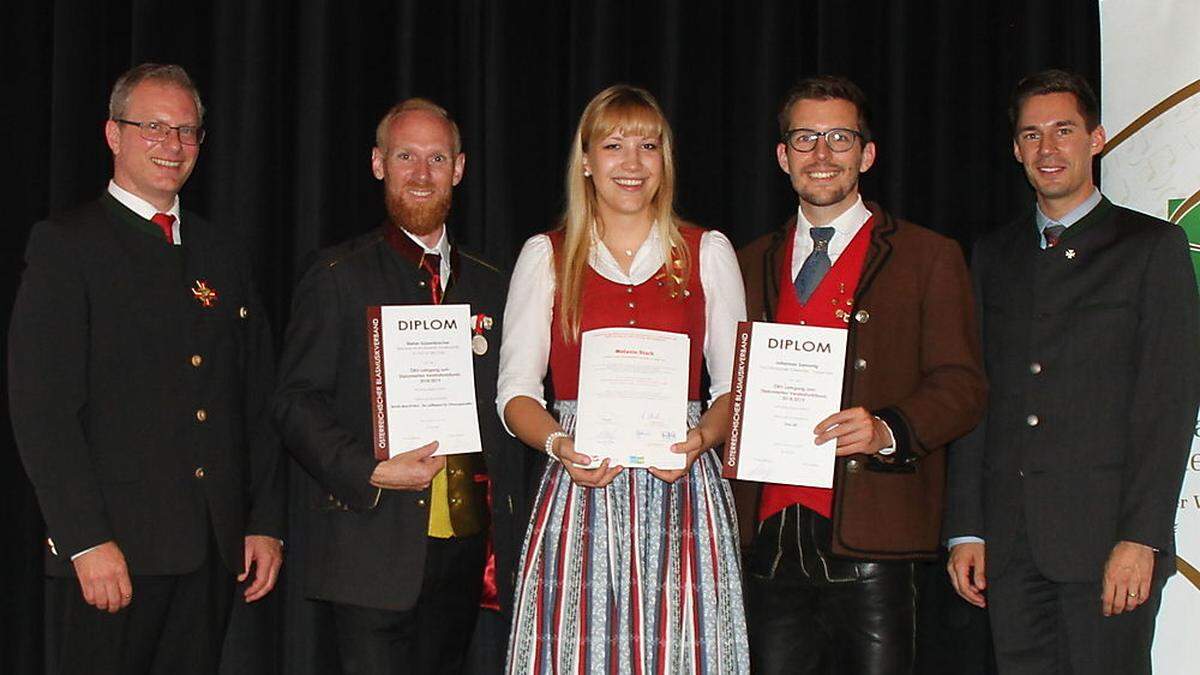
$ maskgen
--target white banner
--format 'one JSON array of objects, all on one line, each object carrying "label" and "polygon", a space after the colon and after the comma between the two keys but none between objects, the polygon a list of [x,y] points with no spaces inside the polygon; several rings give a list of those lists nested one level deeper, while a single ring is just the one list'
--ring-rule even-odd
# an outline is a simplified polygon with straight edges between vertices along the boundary
[{"label": "white banner", "polygon": [[[1102,65],[1102,119],[1109,138],[1102,160],[1102,188],[1111,201],[1179,224],[1188,231],[1193,260],[1200,274],[1200,49],[1200,3],[1195,0],[1100,0]],[[1177,514],[1178,572],[1168,583],[1158,621],[1153,652],[1155,671],[1167,675],[1196,672],[1200,651],[1193,618],[1200,615],[1200,489],[1200,425],[1198,421]]]}]

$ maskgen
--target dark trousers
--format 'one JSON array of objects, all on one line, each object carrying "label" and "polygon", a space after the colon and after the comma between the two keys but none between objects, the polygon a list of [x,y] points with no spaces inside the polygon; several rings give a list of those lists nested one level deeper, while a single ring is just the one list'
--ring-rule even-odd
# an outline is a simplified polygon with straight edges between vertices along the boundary
[{"label": "dark trousers", "polygon": [[913,671],[915,628],[913,565],[907,563],[854,561],[829,554],[830,520],[796,504],[762,522],[746,567],[746,603],[752,670],[757,675],[910,675]]},{"label": "dark trousers", "polygon": [[331,602],[336,635],[343,675],[454,674],[463,672],[465,659],[479,609],[485,551],[485,536],[476,535],[470,537],[443,539],[429,537],[421,590],[415,607],[404,611],[384,610]]},{"label": "dark trousers", "polygon": [[53,578],[48,581],[48,672],[64,675],[108,673],[130,675],[147,673],[211,675],[217,672],[227,623],[234,593],[235,576],[220,562],[213,542],[202,566],[197,570],[186,574],[164,576],[138,575],[131,578],[133,597],[129,606],[113,615],[95,608],[84,602],[78,580],[74,578]]},{"label": "dark trousers", "polygon": [[1134,611],[1108,617],[1102,615],[1101,595],[1102,581],[1079,583],[1054,582],[1042,576],[1035,563],[1022,526],[1019,531],[1013,555],[1000,574],[989,574],[987,597],[999,672],[1003,675],[1138,675],[1151,673],[1150,650],[1166,572],[1162,555],[1156,558],[1151,597]]}]

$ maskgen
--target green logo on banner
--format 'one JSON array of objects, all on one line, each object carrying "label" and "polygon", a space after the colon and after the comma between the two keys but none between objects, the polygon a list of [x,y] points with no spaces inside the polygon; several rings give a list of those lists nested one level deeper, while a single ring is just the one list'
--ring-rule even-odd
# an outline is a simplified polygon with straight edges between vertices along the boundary
[{"label": "green logo on banner", "polygon": [[1187,201],[1182,198],[1168,200],[1168,219],[1179,224],[1187,233],[1193,264],[1199,280],[1200,278],[1200,206],[1194,205],[1185,213],[1181,215],[1175,212]]}]

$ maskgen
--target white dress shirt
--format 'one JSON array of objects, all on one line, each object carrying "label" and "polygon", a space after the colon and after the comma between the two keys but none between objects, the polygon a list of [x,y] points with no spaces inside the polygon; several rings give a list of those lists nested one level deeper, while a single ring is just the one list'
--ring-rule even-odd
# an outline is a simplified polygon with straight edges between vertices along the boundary
[{"label": "white dress shirt", "polygon": [[446,229],[443,224],[442,233],[437,244],[432,249],[428,246],[419,238],[407,230],[401,229],[413,242],[427,254],[435,254],[440,256],[439,276],[440,286],[443,291],[447,288],[451,272],[450,257],[450,252],[451,248],[446,235]]},{"label": "white dress shirt", "polygon": [[[829,242],[827,250],[832,266],[846,249],[862,227],[870,218],[872,214],[865,205],[860,195],[855,204],[826,225],[834,228],[835,232]],[[795,279],[806,258],[811,254],[813,247],[810,231],[813,226],[804,215],[803,210],[798,208],[797,215],[797,223],[793,246],[791,266],[791,279]]]},{"label": "white dress shirt", "polygon": [[[512,274],[504,316],[499,368],[497,406],[502,422],[507,403],[516,396],[529,396],[545,406],[543,382],[548,369],[555,288],[553,245],[546,234],[538,234],[526,240]],[[702,234],[698,267],[705,296],[705,314],[706,324],[704,354],[710,379],[709,402],[729,391],[737,323],[746,319],[744,287],[733,246],[726,236],[714,230]],[[638,285],[650,279],[663,265],[660,240],[657,228],[653,228],[635,255],[628,274],[623,271],[609,250],[594,236],[588,265],[604,278],[623,285]]]},{"label": "white dress shirt", "polygon": [[[139,216],[146,220],[151,220],[154,215],[161,212],[159,209],[140,197],[120,187],[111,179],[108,185],[108,191],[116,200]],[[174,217],[172,228],[173,245],[181,245],[181,232],[180,201],[177,194],[170,209],[164,212]]]}]

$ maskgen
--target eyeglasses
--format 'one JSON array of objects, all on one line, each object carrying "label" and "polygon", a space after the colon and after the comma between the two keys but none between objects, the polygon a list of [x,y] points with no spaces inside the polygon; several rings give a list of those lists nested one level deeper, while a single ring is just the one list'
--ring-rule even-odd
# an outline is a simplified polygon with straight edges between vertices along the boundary
[{"label": "eyeglasses", "polygon": [[172,126],[164,122],[155,120],[139,122],[125,119],[113,118],[113,121],[138,127],[143,139],[154,142],[163,142],[168,138],[172,130],[177,132],[181,144],[199,146],[205,138],[206,130],[202,127],[185,125],[181,126]]},{"label": "eyeglasses", "polygon": [[839,153],[848,151],[853,148],[857,140],[862,138],[862,133],[853,129],[836,128],[825,131],[817,131],[810,129],[801,128],[788,130],[781,139],[794,150],[802,153],[814,150],[819,139],[823,136],[831,151]]}]

